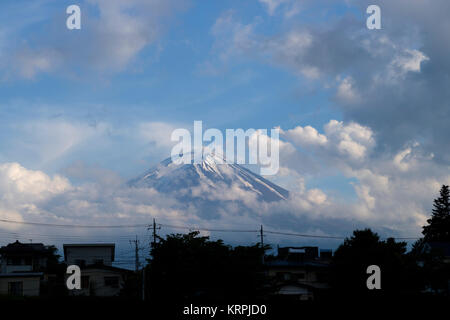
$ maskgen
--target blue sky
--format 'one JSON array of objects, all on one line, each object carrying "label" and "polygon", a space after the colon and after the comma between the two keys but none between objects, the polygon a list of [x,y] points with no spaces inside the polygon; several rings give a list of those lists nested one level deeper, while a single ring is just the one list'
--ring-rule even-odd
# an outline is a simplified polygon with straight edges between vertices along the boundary
[{"label": "blue sky", "polygon": [[[214,37],[210,31],[218,17],[225,12],[231,12],[245,22],[257,22],[257,29],[264,33],[275,34],[284,28],[278,17],[268,17],[263,5],[255,1],[244,2],[234,1],[208,1],[203,3],[188,3],[186,9],[170,19],[170,24],[156,42],[145,47],[130,58],[123,71],[110,74],[106,71],[94,72],[89,64],[77,69],[79,61],[65,61],[61,72],[36,74],[26,79],[10,75],[3,81],[0,91],[4,123],[10,124],[29,119],[72,119],[93,124],[104,120],[121,126],[132,125],[142,120],[191,124],[195,120],[202,120],[207,127],[226,128],[271,128],[279,125],[291,127],[299,123],[321,126],[331,117],[339,119],[339,112],[333,110],[327,90],[319,90],[285,70],[256,61],[252,57],[238,58],[226,65],[218,66],[217,75],[210,75],[207,66],[214,58]],[[38,11],[22,3],[10,2],[7,7],[13,11],[6,20],[23,19],[21,28],[10,31],[21,41],[15,41],[29,44],[31,50],[47,45],[58,47],[56,41],[61,35],[76,48],[81,34],[89,34],[89,15],[96,15],[97,7],[89,2],[80,2],[83,18],[83,29],[78,31],[65,30],[65,9],[68,1],[45,1]],[[81,158],[87,162],[92,161],[106,167],[117,169],[126,176],[135,173],[139,173],[142,168],[125,167],[123,162],[119,168],[108,158],[89,153]],[[21,160],[20,155],[3,156],[5,161],[26,161],[31,168],[40,169],[28,156]],[[327,9],[329,15],[341,15],[351,11],[340,6]],[[2,130],[3,142],[7,144],[11,136],[17,137],[17,132]],[[61,163],[49,163],[44,167],[51,172],[57,172],[61,167]],[[321,20],[323,14],[309,9],[303,16],[311,20],[311,12]],[[79,159],[79,155],[75,153],[67,158],[66,163]]]},{"label": "blue sky", "polygon": [[[281,129],[283,145],[280,151],[280,173],[272,179],[298,195],[290,208],[303,218],[340,218],[403,235],[418,235],[440,185],[450,181],[448,143],[449,95],[446,91],[448,71],[449,33],[443,8],[449,5],[443,0],[426,6],[420,1],[377,1],[382,11],[382,30],[368,30],[365,23],[368,1],[287,0],[209,1],[116,0],[56,1],[8,1],[0,3],[0,165],[0,189],[6,193],[0,202],[0,216],[36,219],[71,219],[55,211],[55,196],[63,196],[91,209],[106,199],[90,199],[92,183],[100,190],[113,180],[119,184],[139,174],[170,155],[170,132],[177,127],[191,128],[194,120],[202,120],[204,127],[224,129],[230,128]],[[82,14],[82,30],[67,30],[65,8],[71,4],[79,4]],[[104,206],[115,222],[135,209]],[[18,181],[38,190],[31,196],[24,194]],[[77,212],[78,208],[57,205],[61,212]],[[327,233],[334,231],[314,228],[308,231]]]}]

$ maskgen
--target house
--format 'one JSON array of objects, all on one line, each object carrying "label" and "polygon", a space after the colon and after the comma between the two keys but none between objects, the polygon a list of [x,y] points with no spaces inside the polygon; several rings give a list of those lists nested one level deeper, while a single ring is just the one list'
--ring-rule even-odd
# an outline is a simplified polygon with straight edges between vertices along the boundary
[{"label": "house", "polygon": [[98,265],[112,266],[112,262],[114,261],[115,249],[115,244],[65,244],[63,245],[65,261],[67,265],[77,265],[81,267],[97,264]]},{"label": "house", "polygon": [[115,251],[115,244],[64,244],[64,258],[67,265],[78,265],[81,270],[81,290],[73,290],[69,293],[73,295],[96,296],[118,296],[124,287],[128,276],[133,272],[129,270],[111,266],[114,261]]},{"label": "house", "polygon": [[41,243],[23,243],[16,241],[0,248],[0,295],[31,296],[39,296],[41,289],[41,284],[45,277],[44,271],[46,271],[48,262],[50,257],[54,257],[54,250],[51,246],[46,246]]},{"label": "house", "polygon": [[23,243],[16,241],[0,248],[0,254],[1,258],[0,265],[0,273],[34,272],[44,271],[47,267],[48,260],[54,253],[52,247],[43,245],[42,243]]},{"label": "house", "polygon": [[330,250],[321,250],[319,255],[319,247],[285,247],[283,248],[278,248],[278,255],[273,259],[269,259],[265,264],[267,277],[268,277],[272,293],[275,297],[303,300],[314,300],[320,292],[326,291],[329,287],[328,282],[328,274],[332,253]]},{"label": "house", "polygon": [[40,296],[40,284],[44,273],[40,272],[17,272],[15,273],[0,273],[0,295],[23,296]]}]

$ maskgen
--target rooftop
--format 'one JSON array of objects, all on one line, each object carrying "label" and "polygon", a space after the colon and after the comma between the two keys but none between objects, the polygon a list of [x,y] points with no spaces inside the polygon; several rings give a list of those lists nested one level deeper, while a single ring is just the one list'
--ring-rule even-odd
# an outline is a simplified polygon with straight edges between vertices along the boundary
[{"label": "rooftop", "polygon": [[0,248],[0,254],[44,254],[48,253],[49,249],[49,247],[41,243],[22,243],[17,240],[16,242],[12,243],[9,244]]}]

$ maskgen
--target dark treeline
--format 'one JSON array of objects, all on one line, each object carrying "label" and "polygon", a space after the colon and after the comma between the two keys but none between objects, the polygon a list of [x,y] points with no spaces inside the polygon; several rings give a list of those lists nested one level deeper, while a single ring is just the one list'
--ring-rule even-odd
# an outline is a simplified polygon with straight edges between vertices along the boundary
[{"label": "dark treeline", "polygon": [[168,235],[165,239],[161,238],[151,251],[152,258],[146,269],[149,276],[147,286],[149,288],[150,300],[167,299],[174,301],[181,301],[186,299],[207,300],[211,299],[228,300],[238,298],[251,298],[260,295],[264,282],[262,256],[263,251],[259,245],[231,247],[224,244],[222,240],[212,241],[208,237],[200,236],[198,231],[187,234],[176,234]]}]

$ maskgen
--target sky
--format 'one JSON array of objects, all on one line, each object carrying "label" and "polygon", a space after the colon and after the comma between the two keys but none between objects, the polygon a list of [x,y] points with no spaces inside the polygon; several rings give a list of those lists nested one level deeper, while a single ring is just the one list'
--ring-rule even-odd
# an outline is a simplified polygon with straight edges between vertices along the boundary
[{"label": "sky", "polygon": [[[449,1],[393,0],[362,1],[294,0],[201,1],[187,0],[88,0],[82,1],[42,0],[32,1],[2,0],[0,9],[0,218],[18,221],[78,224],[112,224],[147,223],[154,217],[163,223],[231,228],[264,225],[274,230],[325,235],[347,236],[356,227],[370,227],[384,236],[419,237],[441,185],[450,183],[449,164],[450,102],[450,23],[446,16],[450,9]],[[193,208],[183,209],[172,199],[153,190],[128,190],[123,184],[169,156],[172,145],[170,134],[176,128],[192,128],[194,120],[202,120],[205,128],[281,129],[280,172],[268,178],[289,190],[292,196],[286,203],[266,206],[248,200],[249,207],[257,207],[257,213],[228,208],[216,218],[204,219]],[[75,3],[81,7],[81,30],[67,30],[66,7]],[[381,9],[381,30],[368,30],[366,7],[376,3]],[[17,233],[26,238],[29,226],[0,224],[0,230]]]}]

